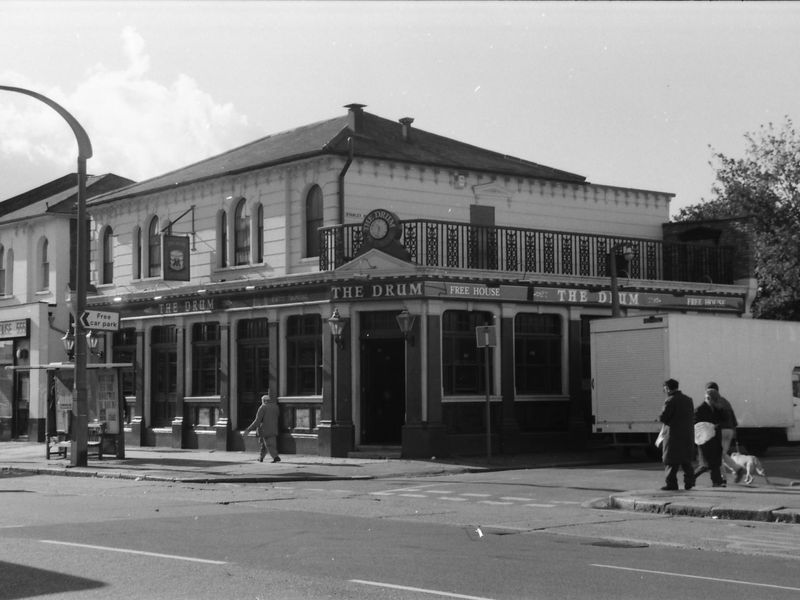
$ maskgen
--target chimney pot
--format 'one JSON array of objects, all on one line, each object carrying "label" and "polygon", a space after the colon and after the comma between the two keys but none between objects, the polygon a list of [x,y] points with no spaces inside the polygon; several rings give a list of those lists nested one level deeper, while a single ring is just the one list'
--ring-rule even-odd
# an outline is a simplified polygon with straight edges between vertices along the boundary
[{"label": "chimney pot", "polygon": [[410,137],[410,133],[411,125],[414,121],[414,119],[410,117],[405,117],[398,120],[402,126],[402,136],[404,141],[409,141]]},{"label": "chimney pot", "polygon": [[352,103],[344,106],[348,109],[348,125],[353,132],[360,132],[360,123],[362,118],[363,110],[367,105],[356,103]]}]

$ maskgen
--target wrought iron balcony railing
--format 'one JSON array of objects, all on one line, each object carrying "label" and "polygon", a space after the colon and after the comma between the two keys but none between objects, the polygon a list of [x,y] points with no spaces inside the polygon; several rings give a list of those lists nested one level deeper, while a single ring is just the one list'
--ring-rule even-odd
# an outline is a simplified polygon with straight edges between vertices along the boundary
[{"label": "wrought iron balcony railing", "polygon": [[[625,269],[630,271],[626,276],[639,279],[729,284],[733,282],[733,248],[679,243],[666,243],[656,240],[507,227],[490,227],[431,220],[412,220],[403,222],[400,242],[409,253],[412,263],[423,266],[539,274],[571,275],[585,277],[606,277],[610,275],[608,257],[612,248],[626,246],[632,250],[632,259]],[[360,223],[320,228],[320,271],[333,270],[351,260],[360,250],[364,242]]]}]

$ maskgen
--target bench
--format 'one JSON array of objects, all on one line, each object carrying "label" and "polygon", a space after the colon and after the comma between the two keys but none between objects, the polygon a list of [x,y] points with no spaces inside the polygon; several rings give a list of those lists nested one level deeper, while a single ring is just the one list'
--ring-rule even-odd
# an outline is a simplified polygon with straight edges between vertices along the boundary
[{"label": "bench", "polygon": [[[88,424],[87,445],[87,455],[96,454],[99,461],[103,458],[103,437],[105,434],[106,424],[102,422],[93,422]],[[58,431],[56,435],[48,437],[46,447],[46,459],[50,460],[52,454],[59,458],[67,458],[68,450],[71,448],[72,442],[68,433],[64,431]]]}]

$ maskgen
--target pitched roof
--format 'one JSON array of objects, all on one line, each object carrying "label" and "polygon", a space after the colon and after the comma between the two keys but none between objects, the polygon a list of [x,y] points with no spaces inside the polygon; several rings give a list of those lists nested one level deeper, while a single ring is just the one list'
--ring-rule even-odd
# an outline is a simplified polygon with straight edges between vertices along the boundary
[{"label": "pitched roof", "polygon": [[345,155],[349,154],[348,139],[352,138],[354,157],[381,159],[444,168],[487,172],[515,176],[579,183],[585,183],[585,177],[525,160],[491,151],[415,128],[409,130],[408,139],[403,136],[404,125],[363,111],[361,105],[351,103],[349,114],[268,136],[218,155],[105,195],[94,200],[92,205],[167,189],[193,183],[321,155]]},{"label": "pitched roof", "polygon": [[[22,219],[47,213],[56,214],[71,214],[77,199],[77,173],[70,173],[33,189],[0,202],[0,218],[15,219]],[[133,180],[109,173],[104,175],[87,175],[86,182],[86,189],[87,199],[131,184]]]}]

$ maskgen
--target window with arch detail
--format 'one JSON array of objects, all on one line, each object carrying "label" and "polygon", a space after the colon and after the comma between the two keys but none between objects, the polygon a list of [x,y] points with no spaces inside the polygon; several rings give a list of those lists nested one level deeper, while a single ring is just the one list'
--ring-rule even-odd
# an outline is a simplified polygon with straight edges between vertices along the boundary
[{"label": "window with arch detail", "polygon": [[227,267],[228,243],[228,226],[227,213],[224,209],[219,212],[218,227],[218,267]]},{"label": "window with arch detail", "polygon": [[161,275],[161,237],[159,227],[159,219],[155,215],[151,220],[148,229],[148,264],[147,277],[157,277]]},{"label": "window with arch detail", "polygon": [[40,256],[40,290],[48,290],[50,282],[50,267],[48,255],[49,249],[49,243],[47,238],[43,238],[41,243]]},{"label": "window with arch detail", "polygon": [[6,255],[4,246],[0,243],[0,296],[4,296],[6,293],[6,272],[5,265]]},{"label": "window with arch detail", "polygon": [[264,259],[264,224],[263,205],[258,204],[255,211],[255,242],[256,248],[255,261],[258,263],[263,263]]},{"label": "window with arch detail", "polygon": [[318,230],[323,225],[323,197],[321,188],[315,184],[309,191],[306,198],[305,209],[305,215],[306,257],[314,257],[319,256],[320,251],[319,234]]},{"label": "window with arch detail", "polygon": [[14,254],[13,249],[9,248],[5,253],[5,277],[3,278],[4,284],[4,295],[11,296],[14,292]]},{"label": "window with arch detail", "polygon": [[143,250],[142,245],[142,227],[136,226],[132,233],[133,259],[133,273],[132,275],[134,279],[140,279],[142,276],[142,254]]},{"label": "window with arch detail", "polygon": [[250,259],[250,217],[246,212],[246,198],[240,198],[237,203],[234,210],[234,265],[245,265],[249,263]]},{"label": "window with arch detail", "polygon": [[103,233],[102,242],[102,272],[101,283],[108,284],[113,282],[113,231],[111,227],[106,227]]}]

